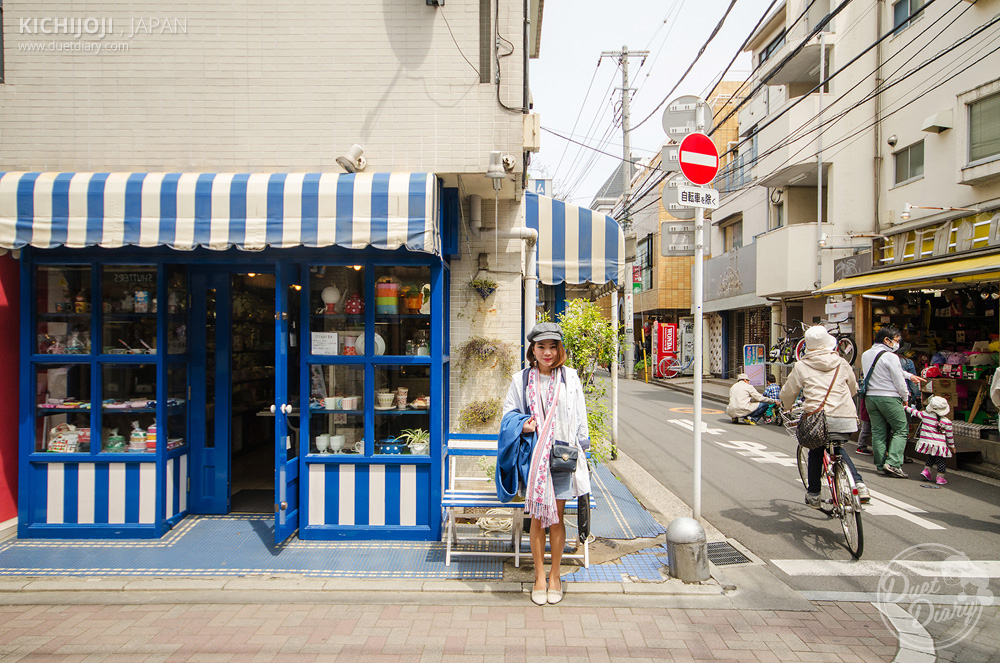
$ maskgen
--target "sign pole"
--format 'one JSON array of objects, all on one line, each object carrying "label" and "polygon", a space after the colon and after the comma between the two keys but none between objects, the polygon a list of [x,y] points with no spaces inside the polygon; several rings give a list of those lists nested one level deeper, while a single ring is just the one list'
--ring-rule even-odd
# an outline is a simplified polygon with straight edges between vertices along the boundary
[{"label": "sign pole", "polygon": [[694,351],[693,418],[694,438],[693,469],[694,479],[693,516],[696,521],[701,519],[702,432],[702,386],[703,345],[702,341],[703,329],[703,315],[704,235],[704,209],[699,207],[696,211],[695,226],[695,246],[693,288],[695,314],[694,319]]}]

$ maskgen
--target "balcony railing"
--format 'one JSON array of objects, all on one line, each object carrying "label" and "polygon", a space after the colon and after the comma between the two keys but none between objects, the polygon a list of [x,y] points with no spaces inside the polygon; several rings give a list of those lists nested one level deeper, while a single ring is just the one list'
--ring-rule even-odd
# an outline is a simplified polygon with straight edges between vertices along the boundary
[{"label": "balcony railing", "polygon": [[753,183],[752,171],[757,152],[753,150],[737,157],[720,170],[712,185],[720,191],[721,197],[740,190]]}]

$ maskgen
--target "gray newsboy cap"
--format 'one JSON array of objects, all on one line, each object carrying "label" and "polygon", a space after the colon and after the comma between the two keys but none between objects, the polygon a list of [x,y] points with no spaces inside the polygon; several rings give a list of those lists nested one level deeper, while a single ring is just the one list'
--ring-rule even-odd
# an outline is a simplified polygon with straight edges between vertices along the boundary
[{"label": "gray newsboy cap", "polygon": [[561,330],[558,324],[550,322],[543,322],[535,325],[527,335],[527,339],[528,343],[532,343],[545,340],[554,340],[562,342],[563,338]]}]

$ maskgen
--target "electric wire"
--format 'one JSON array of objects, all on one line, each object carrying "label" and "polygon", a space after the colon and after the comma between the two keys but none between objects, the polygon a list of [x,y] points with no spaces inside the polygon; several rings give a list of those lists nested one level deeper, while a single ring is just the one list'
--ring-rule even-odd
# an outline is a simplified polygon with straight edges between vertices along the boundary
[{"label": "electric wire", "polygon": [[480,72],[466,56],[458,42],[447,19],[446,13],[442,9],[439,13],[444,21],[452,40],[463,59],[466,61],[476,74],[478,79],[480,76]]},{"label": "electric wire", "polygon": [[[681,76],[662,101],[655,107],[653,111],[642,120],[631,127],[630,130],[634,130],[641,126],[656,114],[663,105],[667,102],[694,67],[723,26],[726,19],[736,4],[737,0],[731,0],[722,17],[716,24],[708,38],[699,50],[694,59],[687,69]],[[843,0],[847,3],[851,0]]]},{"label": "electric wire", "polygon": [[[571,136],[575,131],[588,99],[601,63],[601,58],[598,62],[584,96],[570,133]],[[557,172],[562,164],[568,150],[570,143],[566,142],[559,160],[555,168],[554,172]]]}]

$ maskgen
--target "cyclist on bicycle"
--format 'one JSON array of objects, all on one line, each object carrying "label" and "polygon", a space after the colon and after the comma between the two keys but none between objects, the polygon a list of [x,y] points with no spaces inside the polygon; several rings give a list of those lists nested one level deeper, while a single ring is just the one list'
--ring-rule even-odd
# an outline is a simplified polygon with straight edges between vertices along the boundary
[{"label": "cyclist on bicycle", "polygon": [[[805,400],[802,406],[805,412],[816,410],[825,399],[824,410],[827,422],[828,440],[834,442],[834,452],[844,460],[853,476],[860,500],[866,504],[871,496],[849,456],[841,454],[841,446],[858,428],[857,412],[853,399],[859,385],[851,367],[836,351],[836,340],[821,324],[810,328],[804,333],[806,351],[801,360],[797,362],[780,392],[780,398],[784,408],[789,411],[801,391]],[[812,508],[820,508],[820,488],[824,446],[809,451],[808,474],[808,490],[804,502]]]}]

